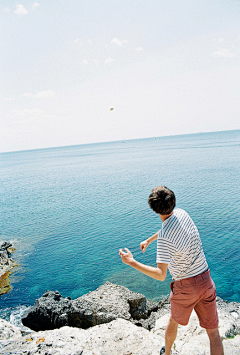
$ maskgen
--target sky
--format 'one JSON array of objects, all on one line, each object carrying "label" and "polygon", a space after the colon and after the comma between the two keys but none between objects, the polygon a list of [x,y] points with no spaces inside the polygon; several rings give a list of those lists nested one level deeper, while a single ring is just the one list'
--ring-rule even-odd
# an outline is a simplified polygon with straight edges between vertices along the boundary
[{"label": "sky", "polygon": [[73,0],[0,0],[0,152],[4,152],[91,143],[214,131],[240,129],[240,0]]}]

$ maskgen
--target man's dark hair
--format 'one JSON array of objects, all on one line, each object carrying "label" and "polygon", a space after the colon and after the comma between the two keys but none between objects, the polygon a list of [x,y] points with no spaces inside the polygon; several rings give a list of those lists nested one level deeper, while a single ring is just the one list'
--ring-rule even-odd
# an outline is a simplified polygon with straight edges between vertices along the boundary
[{"label": "man's dark hair", "polygon": [[164,186],[158,186],[152,189],[148,199],[148,203],[151,209],[155,212],[162,215],[166,215],[170,214],[173,210],[175,206],[175,195],[173,191],[172,191],[168,188]]}]

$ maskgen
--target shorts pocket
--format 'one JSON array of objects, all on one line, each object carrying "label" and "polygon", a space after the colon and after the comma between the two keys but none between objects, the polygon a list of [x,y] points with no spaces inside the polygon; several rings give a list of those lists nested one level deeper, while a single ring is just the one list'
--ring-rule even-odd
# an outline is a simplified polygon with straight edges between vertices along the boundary
[{"label": "shorts pocket", "polygon": [[212,302],[215,298],[216,300],[216,290],[215,283],[212,281],[210,285],[208,287],[204,295],[204,301],[207,302]]}]

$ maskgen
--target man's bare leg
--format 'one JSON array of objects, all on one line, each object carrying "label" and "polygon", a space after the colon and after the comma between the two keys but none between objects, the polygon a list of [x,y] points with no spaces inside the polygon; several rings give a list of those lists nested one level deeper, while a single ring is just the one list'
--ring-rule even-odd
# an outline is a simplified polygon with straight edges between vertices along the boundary
[{"label": "man's bare leg", "polygon": [[165,353],[166,355],[170,355],[171,349],[173,344],[175,340],[177,335],[178,324],[170,315],[170,318],[168,324],[166,328],[165,335]]},{"label": "man's bare leg", "polygon": [[223,347],[219,332],[218,328],[214,328],[216,329],[206,329],[207,333],[209,337],[210,343],[210,354],[213,355],[224,355]]}]

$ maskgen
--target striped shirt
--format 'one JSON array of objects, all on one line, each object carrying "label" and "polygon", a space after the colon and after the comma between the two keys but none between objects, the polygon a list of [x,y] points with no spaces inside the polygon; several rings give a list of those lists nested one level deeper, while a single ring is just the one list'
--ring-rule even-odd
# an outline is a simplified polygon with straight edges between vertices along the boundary
[{"label": "striped shirt", "polygon": [[162,229],[158,232],[157,247],[157,263],[167,263],[171,275],[174,280],[179,280],[195,276],[207,270],[208,266],[203,250],[201,241],[198,230],[188,213],[181,209],[175,209],[172,215],[162,223]]}]

